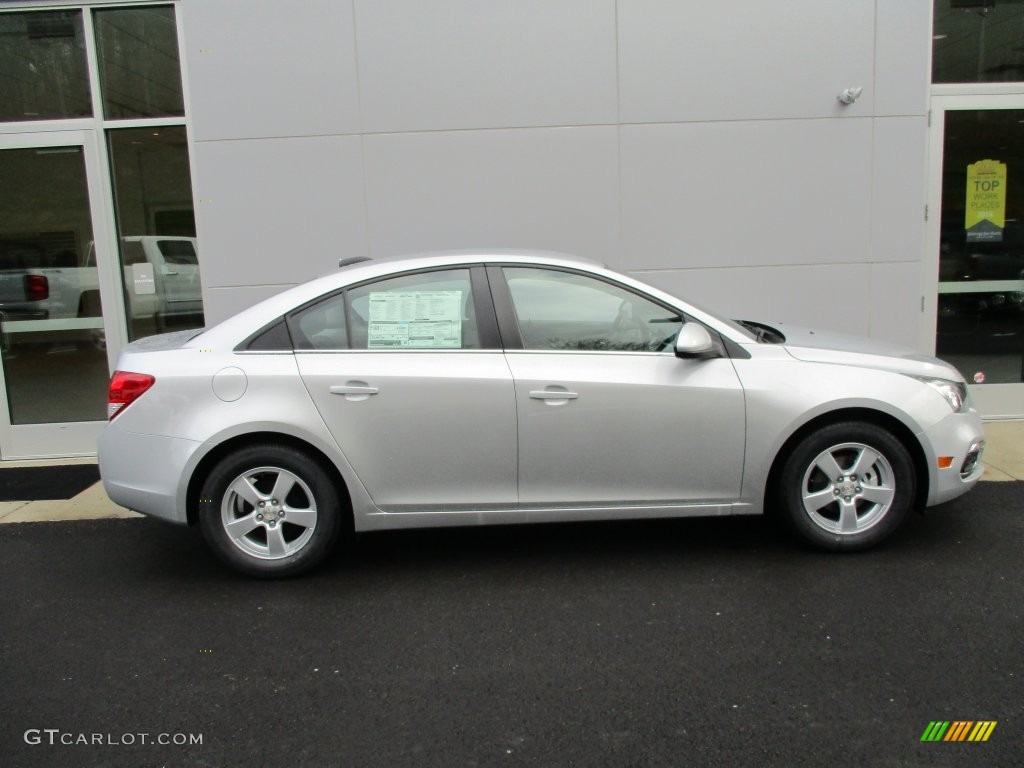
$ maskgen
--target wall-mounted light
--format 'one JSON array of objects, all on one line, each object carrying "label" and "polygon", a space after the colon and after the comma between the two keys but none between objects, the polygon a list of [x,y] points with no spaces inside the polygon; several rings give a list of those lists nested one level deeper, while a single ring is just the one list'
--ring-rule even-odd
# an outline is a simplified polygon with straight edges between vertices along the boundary
[{"label": "wall-mounted light", "polygon": [[851,105],[860,97],[863,91],[863,87],[851,87],[843,90],[837,97],[838,101],[845,105]]}]

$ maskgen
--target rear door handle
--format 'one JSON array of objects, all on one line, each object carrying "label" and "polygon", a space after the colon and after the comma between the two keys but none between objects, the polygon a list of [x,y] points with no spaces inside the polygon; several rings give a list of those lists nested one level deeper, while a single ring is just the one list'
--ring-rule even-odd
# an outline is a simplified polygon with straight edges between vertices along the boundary
[{"label": "rear door handle", "polygon": [[348,400],[354,402],[366,400],[371,396],[379,393],[379,387],[368,386],[366,382],[358,381],[350,381],[343,385],[330,385],[329,390],[331,394],[342,395]]},{"label": "rear door handle", "polygon": [[373,395],[379,393],[379,388],[369,386],[347,385],[330,385],[330,392],[333,394],[358,394]]}]

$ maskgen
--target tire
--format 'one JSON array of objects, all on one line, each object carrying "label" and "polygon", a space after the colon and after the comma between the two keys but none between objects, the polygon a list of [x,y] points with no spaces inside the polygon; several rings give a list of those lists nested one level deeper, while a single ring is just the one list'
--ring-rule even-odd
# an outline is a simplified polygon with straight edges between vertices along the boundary
[{"label": "tire", "polygon": [[784,518],[797,534],[812,545],[825,550],[863,550],[876,545],[893,533],[905,518],[916,494],[916,476],[910,454],[901,441],[884,428],[864,422],[843,422],[824,427],[801,440],[786,459],[779,477],[778,496]]},{"label": "tire", "polygon": [[198,519],[204,538],[219,557],[237,571],[257,578],[276,578],[296,575],[314,568],[328,556],[345,528],[350,528],[350,517],[343,507],[331,476],[313,457],[290,446],[268,443],[249,446],[228,455],[216,464],[205,480],[200,495]]}]

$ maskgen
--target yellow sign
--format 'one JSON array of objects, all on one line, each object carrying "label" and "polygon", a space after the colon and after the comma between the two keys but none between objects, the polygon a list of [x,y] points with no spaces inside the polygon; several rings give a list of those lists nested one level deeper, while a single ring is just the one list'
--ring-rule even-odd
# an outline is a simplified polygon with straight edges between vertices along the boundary
[{"label": "yellow sign", "polygon": [[1001,241],[1005,220],[1007,180],[1007,164],[994,160],[984,159],[967,166],[966,200],[965,209],[965,227],[968,242],[989,241]]}]

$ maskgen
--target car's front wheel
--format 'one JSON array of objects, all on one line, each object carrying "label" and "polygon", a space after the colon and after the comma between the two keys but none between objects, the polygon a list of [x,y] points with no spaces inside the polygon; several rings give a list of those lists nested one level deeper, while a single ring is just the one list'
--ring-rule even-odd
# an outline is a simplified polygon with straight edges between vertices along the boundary
[{"label": "car's front wheel", "polygon": [[820,548],[830,550],[858,550],[874,546],[892,533],[903,521],[915,498],[916,478],[912,460],[905,446],[889,431],[873,424],[861,422],[845,422],[827,426],[808,435],[797,444],[785,461],[779,480],[779,500],[788,523],[803,539]]},{"label": "car's front wheel", "polygon": [[252,576],[269,578],[295,575],[315,567],[329,554],[342,531],[344,518],[341,502],[330,475],[312,456],[286,445],[258,444],[236,451],[223,458],[208,475],[200,494],[199,523],[204,537],[218,556],[237,570]]}]

